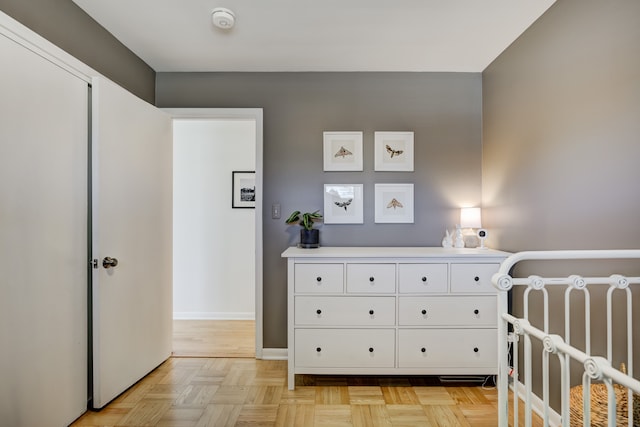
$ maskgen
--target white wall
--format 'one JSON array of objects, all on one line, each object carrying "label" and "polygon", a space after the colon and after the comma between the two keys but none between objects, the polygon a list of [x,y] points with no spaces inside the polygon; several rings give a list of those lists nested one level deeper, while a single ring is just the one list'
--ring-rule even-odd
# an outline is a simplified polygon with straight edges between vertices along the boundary
[{"label": "white wall", "polygon": [[256,136],[256,124],[254,120],[236,119],[174,119],[174,319],[253,319],[255,315],[255,209],[231,209],[232,171],[242,171],[255,170]]}]

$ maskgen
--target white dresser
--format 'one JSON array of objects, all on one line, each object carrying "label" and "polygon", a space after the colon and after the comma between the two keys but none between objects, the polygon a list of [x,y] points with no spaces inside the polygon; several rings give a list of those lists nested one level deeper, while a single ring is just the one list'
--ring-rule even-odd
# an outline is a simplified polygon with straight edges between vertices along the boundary
[{"label": "white dresser", "polygon": [[497,294],[491,284],[491,277],[509,253],[487,249],[452,249],[420,247],[323,247],[316,249],[302,249],[291,247],[282,254],[288,261],[288,389],[295,388],[295,374],[414,375],[497,375]]}]

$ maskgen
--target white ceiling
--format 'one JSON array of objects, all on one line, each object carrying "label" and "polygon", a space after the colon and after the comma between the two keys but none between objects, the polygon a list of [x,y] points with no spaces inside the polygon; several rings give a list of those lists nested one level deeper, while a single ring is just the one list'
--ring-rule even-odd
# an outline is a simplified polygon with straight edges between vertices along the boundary
[{"label": "white ceiling", "polygon": [[[556,1],[554,0],[72,0],[156,71],[432,71],[481,72],[511,43]],[[227,7],[236,14],[236,26],[230,30],[220,30],[211,24],[211,11],[217,7]]]}]

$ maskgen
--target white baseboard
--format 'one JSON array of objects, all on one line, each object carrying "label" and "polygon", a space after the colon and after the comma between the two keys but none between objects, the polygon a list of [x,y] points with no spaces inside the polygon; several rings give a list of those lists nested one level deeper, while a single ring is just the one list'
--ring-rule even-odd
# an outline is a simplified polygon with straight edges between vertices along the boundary
[{"label": "white baseboard", "polygon": [[[544,420],[544,403],[542,399],[536,395],[532,393],[531,402],[532,410]],[[554,410],[555,409],[548,407],[549,415],[549,426],[554,427],[560,427],[562,424],[562,419],[561,415]],[[519,408],[519,412],[524,410],[524,398],[526,395],[526,389],[524,384],[520,382],[516,383],[517,390],[517,394],[521,400],[522,404]],[[510,387],[513,391],[515,387],[512,383],[509,387]]]},{"label": "white baseboard", "polygon": [[173,312],[173,320],[255,320],[255,312]]},{"label": "white baseboard", "polygon": [[268,349],[266,348],[262,350],[262,360],[288,360],[288,348],[274,348]]}]

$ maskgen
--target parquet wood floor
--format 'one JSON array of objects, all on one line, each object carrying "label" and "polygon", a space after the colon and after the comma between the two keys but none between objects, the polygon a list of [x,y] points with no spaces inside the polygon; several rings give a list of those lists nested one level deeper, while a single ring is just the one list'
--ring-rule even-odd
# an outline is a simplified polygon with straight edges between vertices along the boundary
[{"label": "parquet wood floor", "polygon": [[255,357],[255,321],[251,320],[173,320],[173,356],[188,357]]},{"label": "parquet wood floor", "polygon": [[[286,384],[287,371],[286,361],[271,361],[248,358],[184,358],[172,357],[115,400],[100,412],[88,412],[71,425],[74,427],[102,427],[153,426],[162,427],[281,426],[304,427],[308,426],[337,427],[343,426],[438,427],[465,426],[476,427],[496,427],[496,419],[497,391],[479,386],[460,386],[442,385],[435,379],[427,377],[348,377],[296,376],[296,390],[288,390]],[[533,426],[542,426],[538,418]]]},{"label": "parquet wood floor", "polygon": [[[287,389],[287,361],[255,360],[254,321],[174,321],[174,356],[126,391],[100,412],[87,412],[70,427],[122,427],[145,426],[170,427],[282,426],[303,427],[336,427],[347,426],[380,427],[428,426],[439,427],[496,427],[497,395],[495,389],[466,385],[462,386],[444,385],[432,377],[343,377],[296,375],[296,390]],[[537,417],[532,427],[543,426]]]}]

